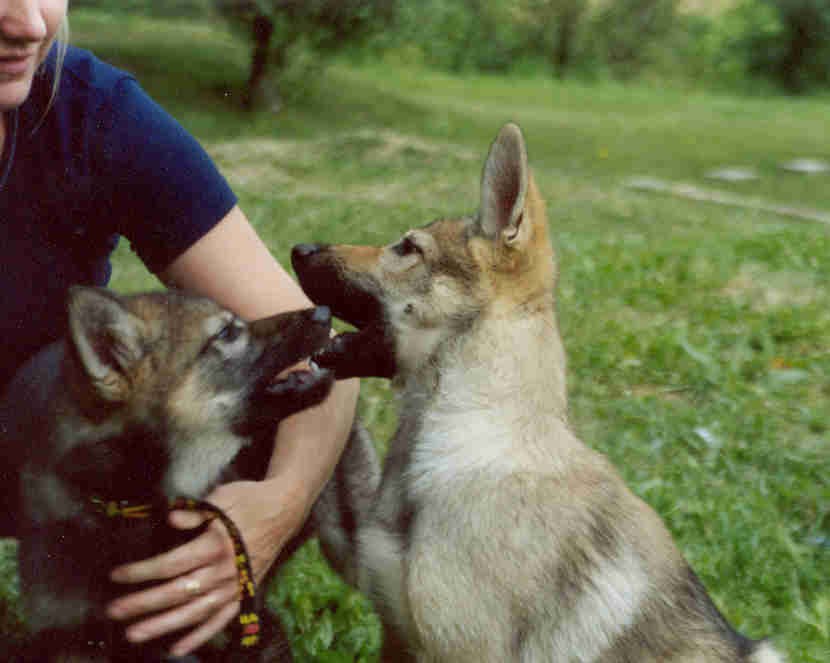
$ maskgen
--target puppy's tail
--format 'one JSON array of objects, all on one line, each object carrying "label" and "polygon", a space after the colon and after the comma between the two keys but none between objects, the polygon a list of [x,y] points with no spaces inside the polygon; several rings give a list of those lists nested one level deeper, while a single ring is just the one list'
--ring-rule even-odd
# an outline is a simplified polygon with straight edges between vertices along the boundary
[{"label": "puppy's tail", "polygon": [[786,658],[776,650],[766,641],[760,641],[757,646],[748,659],[748,663],[786,663]]},{"label": "puppy's tail", "polygon": [[357,532],[374,502],[381,478],[381,468],[371,437],[359,422],[355,420],[348,443],[332,476],[313,508],[311,519],[318,535],[322,550],[331,565],[351,584],[356,583]]}]

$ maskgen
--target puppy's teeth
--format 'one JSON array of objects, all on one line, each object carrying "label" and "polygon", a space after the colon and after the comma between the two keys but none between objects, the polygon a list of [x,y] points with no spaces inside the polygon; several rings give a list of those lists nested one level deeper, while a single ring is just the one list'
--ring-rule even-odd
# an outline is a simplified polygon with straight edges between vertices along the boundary
[{"label": "puppy's teeth", "polygon": [[321,370],[318,364],[312,359],[310,359],[308,363],[310,369],[313,375],[317,373]]}]

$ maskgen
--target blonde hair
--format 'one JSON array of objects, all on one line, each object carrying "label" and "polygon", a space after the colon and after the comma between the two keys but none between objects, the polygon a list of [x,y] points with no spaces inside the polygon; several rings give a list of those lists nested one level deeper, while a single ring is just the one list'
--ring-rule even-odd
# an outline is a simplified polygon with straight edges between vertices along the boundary
[{"label": "blonde hair", "polygon": [[68,17],[65,15],[58,29],[55,40],[56,54],[55,70],[53,76],[51,94],[42,115],[32,130],[32,135],[36,132],[42,124],[49,112],[57,96],[59,89],[62,69],[68,47],[69,37],[69,30]]},{"label": "blonde hair", "polygon": [[57,31],[56,42],[57,48],[55,70],[53,79],[51,96],[47,105],[46,112],[50,109],[57,95],[60,83],[61,73],[68,46],[69,36],[69,30],[68,17],[65,15]]}]

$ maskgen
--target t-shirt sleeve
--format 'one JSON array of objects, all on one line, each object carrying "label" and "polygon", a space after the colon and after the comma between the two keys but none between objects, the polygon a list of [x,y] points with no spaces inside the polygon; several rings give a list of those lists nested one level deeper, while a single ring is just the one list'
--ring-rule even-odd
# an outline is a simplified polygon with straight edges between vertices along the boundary
[{"label": "t-shirt sleeve", "polygon": [[236,204],[237,198],[204,149],[179,123],[147,95],[133,78],[123,78],[116,86],[108,112],[101,120],[107,138],[104,142],[105,177],[112,192],[114,221],[117,231],[129,240],[133,249],[149,269],[156,273],[163,271],[174,260],[218,223]]}]

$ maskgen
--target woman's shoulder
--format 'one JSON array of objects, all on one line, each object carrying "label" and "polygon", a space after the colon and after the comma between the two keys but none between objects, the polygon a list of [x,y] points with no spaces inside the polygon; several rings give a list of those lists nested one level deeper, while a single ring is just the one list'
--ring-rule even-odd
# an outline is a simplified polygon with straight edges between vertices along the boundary
[{"label": "woman's shoulder", "polygon": [[50,121],[58,126],[67,126],[68,121],[77,122],[78,118],[87,117],[96,119],[99,125],[108,124],[98,116],[103,111],[109,114],[124,100],[124,90],[140,89],[131,74],[105,62],[86,50],[73,46],[68,46],[62,56],[59,48],[55,45],[50,52],[33,84],[29,97],[22,108],[22,118],[24,130],[29,125],[32,130]]},{"label": "woman's shoulder", "polygon": [[[60,72],[61,87],[67,86],[82,91],[92,91],[104,96],[108,96],[125,81],[134,80],[133,76],[129,73],[103,61],[87,50],[68,45],[62,64]],[[50,57],[50,65],[53,71],[56,67],[57,53],[52,53]]]}]

